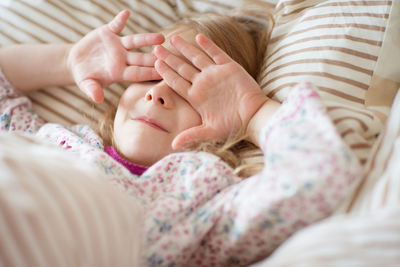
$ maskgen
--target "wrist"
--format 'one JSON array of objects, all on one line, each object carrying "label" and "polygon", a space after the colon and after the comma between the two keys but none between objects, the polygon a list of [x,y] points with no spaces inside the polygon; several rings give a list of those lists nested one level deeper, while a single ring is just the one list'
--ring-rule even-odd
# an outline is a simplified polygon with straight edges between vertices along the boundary
[{"label": "wrist", "polygon": [[249,122],[246,131],[247,140],[260,147],[259,140],[260,132],[280,106],[281,104],[278,102],[269,98],[268,98],[266,102],[262,105],[252,117]]},{"label": "wrist", "polygon": [[74,78],[72,70],[72,66],[71,62],[70,57],[71,50],[73,46],[73,44],[69,44],[65,46],[65,49],[63,59],[63,63],[65,71],[66,78],[69,82],[67,83],[71,84],[75,84]]}]

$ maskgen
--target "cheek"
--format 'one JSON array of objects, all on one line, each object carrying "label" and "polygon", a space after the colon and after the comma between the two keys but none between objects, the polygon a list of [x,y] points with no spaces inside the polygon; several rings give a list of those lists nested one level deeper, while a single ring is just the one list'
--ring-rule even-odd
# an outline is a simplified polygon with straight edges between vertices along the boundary
[{"label": "cheek", "polygon": [[136,110],[140,110],[141,106],[142,106],[141,102],[142,102],[148,90],[147,89],[139,88],[129,87],[122,95],[119,101],[115,118],[115,121],[117,121],[121,122],[127,119],[127,118],[132,112],[136,112]]},{"label": "cheek", "polygon": [[128,88],[122,95],[119,101],[116,112],[114,118],[113,128],[114,130],[114,138],[118,138],[123,130],[124,123],[129,119],[130,113],[135,111],[138,105],[138,102],[145,93],[146,92],[140,92],[140,90],[132,90],[132,88]]},{"label": "cheek", "polygon": [[123,132],[122,128],[125,115],[125,113],[123,110],[119,109],[118,109],[114,118],[112,135],[113,135],[114,142],[115,142],[118,147],[120,145],[120,141],[124,139]]},{"label": "cheek", "polygon": [[118,108],[114,117],[113,128],[115,133],[116,128],[117,129],[118,129],[122,122],[122,119],[124,111],[122,109]]},{"label": "cheek", "polygon": [[181,122],[182,120],[181,130],[184,130],[193,127],[198,126],[202,124],[202,120],[200,115],[191,107],[188,107],[183,113],[182,111],[183,116]]}]

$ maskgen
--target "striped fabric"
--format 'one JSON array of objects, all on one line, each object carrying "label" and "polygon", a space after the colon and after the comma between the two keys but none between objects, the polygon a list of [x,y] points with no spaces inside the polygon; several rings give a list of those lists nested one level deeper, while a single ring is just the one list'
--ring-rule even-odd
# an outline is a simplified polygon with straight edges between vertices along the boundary
[{"label": "striped fabric", "polygon": [[[298,82],[309,81],[317,86],[332,118],[344,140],[348,143],[364,164],[369,152],[379,133],[386,118],[395,93],[400,83],[396,84],[396,90],[386,90],[386,84],[380,83],[371,83],[380,79],[374,79],[377,64],[380,60],[380,56],[385,38],[385,33],[391,12],[393,21],[399,13],[392,7],[393,1],[382,0],[378,1],[314,0],[282,0],[277,2],[276,13],[276,25],[273,30],[261,76],[259,80],[263,90],[268,96],[278,100],[283,100],[289,92],[291,87]],[[372,102],[379,98],[385,98],[383,102],[370,105],[366,102],[368,95],[373,95]]]},{"label": "striped fabric", "polygon": [[138,266],[140,243],[140,230],[143,219],[141,206],[130,196],[123,194],[107,181],[103,180],[100,173],[55,147],[42,144],[27,137],[0,133],[0,266],[17,267],[27,266],[32,267],[105,266]]},{"label": "striped fabric", "polygon": [[[229,13],[234,7],[238,7],[247,3],[251,3],[253,0],[176,0],[177,6],[180,14],[184,15],[188,12],[198,13],[203,12]],[[258,1],[263,2],[267,4],[273,9],[278,1],[279,0],[255,0]]]},{"label": "striped fabric", "polygon": [[380,136],[373,149],[366,165],[364,177],[356,193],[343,206],[338,212],[348,212],[354,214],[365,214],[372,210],[378,210],[388,206],[400,206],[400,168],[399,164],[400,154],[400,90],[394,102],[392,109],[385,128]]}]

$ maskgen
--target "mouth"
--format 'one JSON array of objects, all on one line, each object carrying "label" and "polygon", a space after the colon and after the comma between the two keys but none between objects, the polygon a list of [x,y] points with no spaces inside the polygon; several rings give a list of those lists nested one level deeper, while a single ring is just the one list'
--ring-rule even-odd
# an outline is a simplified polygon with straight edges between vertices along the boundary
[{"label": "mouth", "polygon": [[141,116],[133,119],[135,121],[141,122],[149,126],[158,130],[163,131],[169,133],[169,132],[156,121],[152,119],[145,116]]}]

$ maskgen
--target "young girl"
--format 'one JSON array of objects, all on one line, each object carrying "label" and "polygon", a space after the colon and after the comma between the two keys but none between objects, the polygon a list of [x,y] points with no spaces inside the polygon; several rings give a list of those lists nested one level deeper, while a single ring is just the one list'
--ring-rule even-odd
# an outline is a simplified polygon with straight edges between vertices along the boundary
[{"label": "young girl", "polygon": [[[48,140],[87,157],[92,153],[91,147],[102,148],[109,154],[135,174],[139,175],[156,161],[176,150],[179,146],[171,147],[172,142],[182,131],[201,124],[201,117],[181,96],[171,92],[166,83],[154,81],[161,78],[153,67],[155,57],[151,54],[145,54],[129,51],[143,46],[159,44],[165,40],[162,34],[149,34],[135,35],[121,38],[117,36],[124,26],[130,14],[126,11],[120,13],[111,23],[89,34],[74,46],[66,45],[26,45],[5,47],[0,50],[2,71],[10,82],[22,93],[52,85],[68,85],[74,82],[96,103],[102,102],[104,97],[103,88],[114,82],[125,81],[138,82],[147,80],[149,82],[132,84],[122,96],[119,105],[110,111],[107,120],[103,122],[99,130],[101,138],[88,126],[77,126],[69,129],[53,124],[45,124],[34,114],[27,114],[24,109],[19,116],[4,113],[2,130],[21,131],[31,132]],[[187,20],[163,32],[170,35],[177,33],[189,40],[193,40],[197,32],[205,32],[236,61],[240,63],[252,77],[256,79],[266,43],[268,31],[271,23],[267,14],[264,23],[257,23],[243,17],[234,18],[217,16]],[[220,150],[210,147],[218,154],[223,155],[234,168],[241,163],[233,153],[228,153],[227,149]],[[136,115],[132,110],[128,117],[126,104],[132,105],[133,98],[144,99],[146,103],[138,103]],[[98,163],[104,168],[115,169],[114,161]],[[256,85],[253,90],[263,102],[266,98]],[[231,36],[241,36],[242,41],[234,44],[230,40]],[[174,113],[168,113],[170,102],[174,104]],[[30,106],[28,98],[22,97],[24,104]],[[193,139],[191,148],[200,143]],[[211,140],[216,140],[218,136],[209,136]],[[25,58],[22,63],[14,58]],[[158,108],[162,100],[163,109]],[[149,110],[151,105],[155,106],[154,110]],[[166,47],[173,49],[167,42]],[[34,119],[22,119],[27,116]],[[225,140],[227,136],[223,136],[220,140]],[[89,143],[89,147],[80,145]],[[239,24],[239,19],[245,20]],[[129,123],[123,123],[127,118]],[[242,27],[246,24],[248,29]],[[23,106],[19,101],[18,106]],[[279,104],[273,103],[275,107]]]},{"label": "young girl", "polygon": [[[165,45],[154,47],[153,54],[136,54],[129,49],[164,43],[161,34],[149,34],[118,37],[129,15],[128,11],[123,11],[110,23],[91,32],[75,45],[60,45],[4,47],[0,49],[1,83],[0,102],[2,130],[31,132],[65,148],[75,155],[100,168],[124,191],[140,201],[145,209],[143,256],[143,266],[243,266],[267,256],[281,243],[296,230],[329,215],[354,187],[359,173],[359,166],[356,158],[342,141],[328,117],[320,100],[310,84],[300,85],[294,88],[285,103],[280,104],[264,96],[255,80],[260,59],[252,26],[240,17],[213,16],[209,18],[193,20],[175,27],[165,33],[173,35]],[[74,126],[68,129],[58,125],[42,122],[30,109],[30,102],[22,93],[49,85],[69,84],[73,81],[97,103],[103,100],[103,88],[114,82],[123,80],[133,81],[120,98],[109,141],[112,145],[105,148],[102,141],[94,131],[84,126]],[[210,141],[223,142],[241,132],[264,151],[264,167],[261,172],[244,180],[235,175],[234,170],[218,157],[205,152],[190,152],[174,153],[188,144]]]}]

